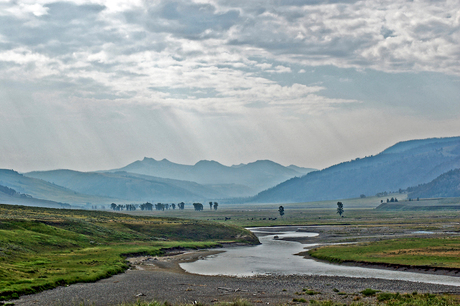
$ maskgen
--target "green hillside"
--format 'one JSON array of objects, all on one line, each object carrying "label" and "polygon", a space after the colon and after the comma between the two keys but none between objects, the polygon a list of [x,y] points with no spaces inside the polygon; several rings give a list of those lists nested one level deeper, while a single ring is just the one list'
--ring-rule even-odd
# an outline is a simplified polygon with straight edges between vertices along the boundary
[{"label": "green hillside", "polygon": [[124,271],[127,267],[123,254],[137,253],[152,254],[162,254],[162,249],[176,247],[197,248],[217,245],[222,242],[243,242],[253,244],[258,243],[258,239],[250,232],[242,228],[194,220],[182,220],[170,218],[139,217],[107,212],[40,208],[22,206],[0,205],[0,298],[16,297],[20,294],[31,293],[70,283],[94,281]]}]

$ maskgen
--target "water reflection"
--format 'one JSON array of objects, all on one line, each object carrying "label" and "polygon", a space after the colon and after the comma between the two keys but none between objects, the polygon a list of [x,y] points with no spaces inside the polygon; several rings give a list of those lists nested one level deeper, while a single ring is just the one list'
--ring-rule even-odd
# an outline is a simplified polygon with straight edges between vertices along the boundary
[{"label": "water reflection", "polygon": [[205,275],[221,275],[244,276],[275,274],[282,275],[321,275],[374,278],[391,279],[432,283],[460,286],[460,278],[456,277],[387,270],[345,266],[324,263],[294,255],[316,245],[314,244],[301,244],[297,242],[287,241],[280,239],[291,237],[313,237],[319,234],[296,230],[299,228],[285,228],[281,229],[267,228],[250,228],[258,237],[262,244],[257,246],[233,247],[221,249],[225,252],[207,257],[201,260],[189,263],[180,263],[181,267],[188,272]]}]

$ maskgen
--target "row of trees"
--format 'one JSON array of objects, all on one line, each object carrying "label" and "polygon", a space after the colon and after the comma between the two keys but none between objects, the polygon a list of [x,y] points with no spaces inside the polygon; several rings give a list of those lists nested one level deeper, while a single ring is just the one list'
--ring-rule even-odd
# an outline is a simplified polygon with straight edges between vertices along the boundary
[{"label": "row of trees", "polygon": [[[159,211],[170,210],[170,209],[175,210],[176,208],[180,210],[185,210],[185,203],[181,202],[176,205],[175,203],[170,204],[166,203],[160,203],[154,204],[147,202],[142,204],[124,204],[126,205],[120,204],[118,205],[114,203],[110,204],[110,208],[115,211],[120,211],[125,210],[130,211],[134,211],[138,209],[142,210],[151,211],[154,209]],[[203,210],[203,204],[199,203],[193,203],[194,209],[197,211]],[[210,208],[211,209],[217,210],[218,206],[218,202],[209,202]]]},{"label": "row of trees", "polygon": [[[386,203],[389,203],[398,202],[398,199],[395,197],[393,197],[390,199],[387,198],[386,201]],[[385,201],[381,200],[381,204],[382,203]]]}]

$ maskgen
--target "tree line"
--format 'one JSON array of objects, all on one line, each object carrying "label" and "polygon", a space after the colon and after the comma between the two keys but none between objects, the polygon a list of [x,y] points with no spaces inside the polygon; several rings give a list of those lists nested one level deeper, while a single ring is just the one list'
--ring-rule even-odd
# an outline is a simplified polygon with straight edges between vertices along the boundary
[{"label": "tree line", "polygon": [[[155,210],[159,211],[172,210],[178,209],[179,210],[185,210],[185,203],[181,202],[177,204],[173,203],[169,204],[170,203],[158,203],[154,204],[147,202],[142,204],[120,204],[112,203],[110,206],[111,209],[115,211],[124,211],[122,210],[130,211],[134,211],[138,209],[145,211],[150,211]],[[193,203],[194,211],[202,211],[204,207],[202,203]],[[218,202],[209,202],[210,208],[212,210],[218,210]]]}]

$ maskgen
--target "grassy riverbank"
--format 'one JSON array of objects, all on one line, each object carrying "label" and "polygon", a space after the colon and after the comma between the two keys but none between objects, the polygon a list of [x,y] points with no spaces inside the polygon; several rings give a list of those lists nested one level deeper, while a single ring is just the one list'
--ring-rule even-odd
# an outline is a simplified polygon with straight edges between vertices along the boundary
[{"label": "grassy riverbank", "polygon": [[[370,208],[377,207],[382,199],[377,197],[342,200],[346,210],[343,219],[336,213],[337,201],[325,201],[319,202],[283,204],[285,211],[284,216],[279,216],[278,208],[279,204],[235,205],[224,205],[217,211],[207,210],[199,212],[189,211],[151,211],[146,214],[161,216],[175,216],[183,218],[192,218],[200,220],[210,220],[222,223],[243,226],[278,226],[289,225],[310,226],[311,231],[318,232],[319,236],[315,238],[303,239],[296,239],[304,243],[366,243],[364,244],[320,248],[311,252],[314,257],[336,262],[347,261],[358,261],[399,265],[412,265],[445,268],[460,268],[460,215],[452,211],[383,211]],[[142,214],[147,213],[139,211],[132,214]]]},{"label": "grassy riverbank", "polygon": [[257,238],[250,232],[241,228],[203,221],[177,219],[161,217],[141,217],[109,212],[51,209],[6,205],[0,205],[0,299],[5,299],[28,293],[36,292],[62,285],[78,282],[91,282],[123,271],[128,268],[123,255],[137,253],[157,255],[169,248],[200,248],[216,246],[224,242],[258,243]]},{"label": "grassy riverbank", "polygon": [[355,245],[348,245],[330,246],[322,247],[309,251],[310,255],[316,258],[326,260],[332,262],[353,262],[380,263],[386,264],[425,267],[448,268],[460,269],[460,238],[445,237],[441,238],[417,238],[395,239],[379,241]]}]

